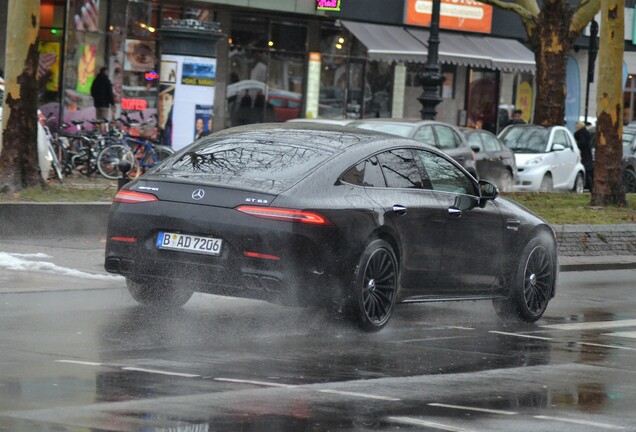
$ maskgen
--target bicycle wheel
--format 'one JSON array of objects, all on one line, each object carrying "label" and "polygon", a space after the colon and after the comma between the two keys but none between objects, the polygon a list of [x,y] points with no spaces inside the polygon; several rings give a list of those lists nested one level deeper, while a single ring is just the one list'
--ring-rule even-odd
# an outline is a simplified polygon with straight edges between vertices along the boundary
[{"label": "bicycle wheel", "polygon": [[135,156],[130,149],[122,145],[112,145],[102,149],[97,156],[97,169],[102,176],[108,179],[114,180],[121,177],[121,173],[119,169],[119,162],[123,160],[130,162],[132,168],[130,173],[140,171],[134,167],[137,163]]}]

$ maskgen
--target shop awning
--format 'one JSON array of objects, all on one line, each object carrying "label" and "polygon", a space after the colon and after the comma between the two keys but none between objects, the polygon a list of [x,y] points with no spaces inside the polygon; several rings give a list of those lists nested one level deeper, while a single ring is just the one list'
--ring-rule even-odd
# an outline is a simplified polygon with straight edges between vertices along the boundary
[{"label": "shop awning", "polygon": [[411,35],[402,27],[376,24],[345,21],[340,21],[350,32],[366,46],[369,59],[391,62],[418,62],[422,63],[426,61],[427,49],[425,44],[423,44]]},{"label": "shop awning", "polygon": [[[489,56],[484,56],[474,45],[468,38],[461,34],[440,32],[439,37],[440,41],[438,54],[440,62],[443,63],[466,66],[490,68],[492,63]],[[408,29],[408,32],[428,47],[429,35],[429,31],[422,29]]]}]

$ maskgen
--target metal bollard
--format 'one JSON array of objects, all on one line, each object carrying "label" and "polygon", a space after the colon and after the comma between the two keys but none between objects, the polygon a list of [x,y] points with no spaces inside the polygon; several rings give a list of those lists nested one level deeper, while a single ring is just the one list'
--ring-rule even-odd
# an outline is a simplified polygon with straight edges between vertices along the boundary
[{"label": "metal bollard", "polygon": [[120,190],[123,186],[129,182],[129,180],[127,176],[130,171],[132,167],[132,164],[127,160],[124,159],[119,161],[118,165],[118,169],[119,169],[121,173],[121,177],[118,180],[118,190]]}]

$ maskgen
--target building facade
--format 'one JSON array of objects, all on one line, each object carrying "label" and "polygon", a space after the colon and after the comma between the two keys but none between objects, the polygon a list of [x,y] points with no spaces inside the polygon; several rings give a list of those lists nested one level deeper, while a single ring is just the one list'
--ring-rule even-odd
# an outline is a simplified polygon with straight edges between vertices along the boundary
[{"label": "building facade", "polygon": [[[169,137],[168,142],[180,148],[199,134],[243,124],[308,117],[353,118],[378,117],[420,117],[421,104],[417,99],[422,92],[418,77],[427,60],[430,0],[347,0],[320,2],[313,0],[219,0],[215,1],[73,0],[42,0],[40,35],[41,110],[67,122],[95,117],[89,86],[100,68],[106,66],[115,91],[118,117],[124,114],[147,125],[139,128],[139,133]],[[525,34],[518,16],[471,0],[461,2],[443,0],[439,55],[443,75],[442,102],[438,107],[438,119],[456,125],[486,128],[495,132],[501,128],[513,108],[522,108],[526,121],[531,121],[534,97],[534,56],[523,43]],[[587,36],[582,36],[575,46],[568,69],[568,123],[584,115],[585,95],[589,95],[587,110],[593,118],[596,96],[593,83],[587,92]],[[201,55],[184,47],[182,52],[165,53],[166,39],[161,30],[168,23],[211,34],[210,43],[215,45],[214,55]],[[631,120],[636,93],[636,80],[627,79],[626,95],[626,120]],[[636,61],[631,42],[626,40],[626,71],[635,70]],[[633,8],[626,10],[626,26],[632,35]],[[319,5],[339,6],[339,10],[321,10]],[[0,8],[6,10],[6,0],[0,0]]]}]

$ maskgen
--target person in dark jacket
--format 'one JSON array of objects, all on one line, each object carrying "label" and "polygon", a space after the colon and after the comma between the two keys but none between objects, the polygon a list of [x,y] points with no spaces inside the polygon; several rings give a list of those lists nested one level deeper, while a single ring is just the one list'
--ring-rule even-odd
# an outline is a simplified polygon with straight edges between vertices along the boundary
[{"label": "person in dark jacket", "polygon": [[593,185],[594,163],[592,152],[592,137],[589,131],[588,131],[584,122],[580,121],[575,124],[575,130],[574,137],[581,154],[581,161],[584,166],[586,173],[586,178],[585,185],[591,192]]},{"label": "person in dark jacket", "polygon": [[92,84],[91,88],[91,92],[96,110],[96,118],[100,120],[106,120],[110,121],[112,118],[112,114],[111,107],[114,107],[114,98],[112,84],[108,77],[106,67],[102,67]]}]

